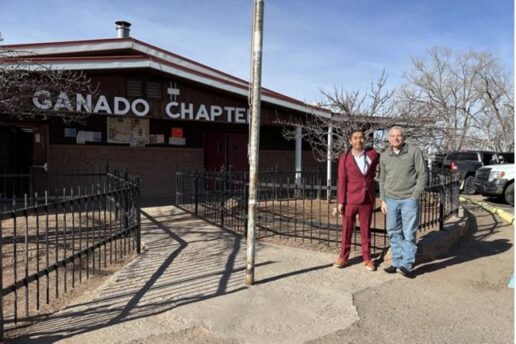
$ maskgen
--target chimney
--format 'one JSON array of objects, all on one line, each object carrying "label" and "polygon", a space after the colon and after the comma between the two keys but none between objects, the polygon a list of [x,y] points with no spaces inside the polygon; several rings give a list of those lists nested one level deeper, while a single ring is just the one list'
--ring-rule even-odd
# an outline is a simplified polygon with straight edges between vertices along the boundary
[{"label": "chimney", "polygon": [[118,38],[129,38],[130,26],[132,25],[128,22],[124,21],[116,21],[115,24],[116,24],[117,34]]}]

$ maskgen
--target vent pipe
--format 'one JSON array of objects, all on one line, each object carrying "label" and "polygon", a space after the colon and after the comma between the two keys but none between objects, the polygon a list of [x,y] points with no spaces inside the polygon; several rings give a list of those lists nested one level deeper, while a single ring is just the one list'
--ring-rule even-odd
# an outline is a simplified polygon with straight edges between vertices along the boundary
[{"label": "vent pipe", "polygon": [[116,21],[115,24],[116,24],[117,36],[119,38],[129,38],[130,28],[131,24],[129,22],[123,21]]}]

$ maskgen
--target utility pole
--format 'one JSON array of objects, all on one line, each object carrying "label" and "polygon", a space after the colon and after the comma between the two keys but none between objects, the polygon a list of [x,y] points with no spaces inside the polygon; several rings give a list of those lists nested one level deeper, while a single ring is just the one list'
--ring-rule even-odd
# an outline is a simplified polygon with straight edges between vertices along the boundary
[{"label": "utility pole", "polygon": [[256,202],[258,177],[259,153],[260,114],[261,106],[260,92],[261,83],[262,48],[264,0],[254,0],[252,44],[252,84],[250,98],[251,96],[251,126],[250,130],[249,169],[248,215],[247,236],[247,257],[245,285],[254,285],[255,256],[256,224]]}]

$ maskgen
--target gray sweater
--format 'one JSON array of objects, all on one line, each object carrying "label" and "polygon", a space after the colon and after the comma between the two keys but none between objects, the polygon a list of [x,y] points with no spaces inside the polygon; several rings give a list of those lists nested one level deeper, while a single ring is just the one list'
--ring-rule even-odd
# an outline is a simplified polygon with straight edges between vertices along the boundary
[{"label": "gray sweater", "polygon": [[426,164],[421,150],[415,146],[405,143],[401,149],[400,154],[395,154],[390,146],[380,155],[380,199],[385,200],[386,198],[401,199],[406,199],[410,198],[419,199],[427,183],[427,177]]}]

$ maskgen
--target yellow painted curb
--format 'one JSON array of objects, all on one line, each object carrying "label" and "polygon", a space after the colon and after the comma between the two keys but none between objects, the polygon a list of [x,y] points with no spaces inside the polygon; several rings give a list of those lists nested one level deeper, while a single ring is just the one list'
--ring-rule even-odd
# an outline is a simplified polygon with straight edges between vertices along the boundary
[{"label": "yellow painted curb", "polygon": [[499,208],[494,207],[491,205],[485,202],[477,201],[469,199],[462,197],[460,197],[460,201],[480,206],[481,207],[491,213],[499,216],[504,220],[510,224],[513,224],[514,220],[514,215],[506,211]]}]

